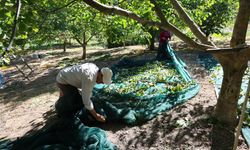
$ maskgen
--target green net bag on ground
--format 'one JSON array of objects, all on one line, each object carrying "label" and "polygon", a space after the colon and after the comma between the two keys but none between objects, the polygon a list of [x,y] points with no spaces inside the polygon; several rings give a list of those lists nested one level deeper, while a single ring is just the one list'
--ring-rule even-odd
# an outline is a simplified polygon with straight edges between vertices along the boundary
[{"label": "green net bag on ground", "polygon": [[93,127],[88,127],[83,124],[78,117],[68,117],[64,118],[60,118],[52,125],[48,128],[39,130],[31,135],[22,137],[14,141],[6,140],[0,141],[0,149],[9,150],[117,150],[117,147],[113,144],[107,139],[105,131],[99,128]]},{"label": "green net bag on ground", "polygon": [[96,85],[94,91],[92,99],[98,111],[107,116],[107,120],[121,120],[129,124],[134,124],[151,119],[162,112],[169,110],[175,106],[186,101],[194,96],[198,93],[200,87],[189,75],[185,68],[185,64],[177,57],[170,46],[166,45],[165,49],[169,52],[172,60],[160,61],[153,59],[124,59],[111,68],[114,72],[113,83],[109,85]]}]

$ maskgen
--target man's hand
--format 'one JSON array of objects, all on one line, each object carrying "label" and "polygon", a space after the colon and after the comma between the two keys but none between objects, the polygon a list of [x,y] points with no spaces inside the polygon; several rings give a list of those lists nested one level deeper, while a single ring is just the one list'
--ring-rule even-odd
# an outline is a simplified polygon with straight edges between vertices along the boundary
[{"label": "man's hand", "polygon": [[89,110],[91,114],[97,121],[104,122],[106,121],[105,117],[97,113],[96,112],[93,108],[92,110]]},{"label": "man's hand", "polygon": [[96,117],[95,117],[97,121],[104,122],[106,121],[104,116],[101,115],[97,113]]}]

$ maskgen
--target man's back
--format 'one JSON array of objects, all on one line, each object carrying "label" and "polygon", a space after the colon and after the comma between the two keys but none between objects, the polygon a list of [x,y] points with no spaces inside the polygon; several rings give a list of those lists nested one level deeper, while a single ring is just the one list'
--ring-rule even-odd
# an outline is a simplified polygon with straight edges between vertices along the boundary
[{"label": "man's back", "polygon": [[91,63],[86,63],[84,64],[76,65],[65,68],[60,71],[57,77],[57,81],[62,84],[69,84],[78,88],[81,88],[82,86],[82,81],[87,80],[95,81],[96,79],[96,75],[99,69],[95,64]]}]

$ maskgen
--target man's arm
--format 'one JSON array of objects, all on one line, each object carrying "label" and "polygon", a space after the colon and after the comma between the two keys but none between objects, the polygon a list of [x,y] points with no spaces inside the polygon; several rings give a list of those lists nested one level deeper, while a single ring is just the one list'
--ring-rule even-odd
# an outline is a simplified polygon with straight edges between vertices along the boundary
[{"label": "man's arm", "polygon": [[103,122],[105,122],[105,117],[99,114],[95,111],[93,103],[90,98],[91,98],[92,94],[93,86],[94,86],[90,80],[88,80],[82,83],[82,97],[83,103],[86,109],[90,111],[91,115],[98,121]]}]

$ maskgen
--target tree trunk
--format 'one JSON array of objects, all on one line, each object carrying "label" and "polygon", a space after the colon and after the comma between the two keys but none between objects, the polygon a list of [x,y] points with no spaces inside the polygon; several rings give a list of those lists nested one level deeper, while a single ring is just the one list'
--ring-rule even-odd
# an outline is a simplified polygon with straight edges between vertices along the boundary
[{"label": "tree trunk", "polygon": [[220,147],[223,149],[232,149],[233,147],[235,135],[234,136],[234,131],[237,125],[238,120],[237,119],[237,105],[240,94],[242,79],[245,71],[247,67],[247,60],[243,59],[242,55],[238,55],[235,53],[228,55],[218,54],[214,56],[219,60],[219,61],[222,66],[223,70],[223,80],[220,92],[215,111],[215,116],[216,118],[219,122],[219,124],[215,124],[213,130],[212,149]]},{"label": "tree trunk", "polygon": [[63,45],[63,53],[67,52],[66,51],[67,40],[65,38]]},{"label": "tree trunk", "polygon": [[83,45],[82,43],[82,49],[83,51],[82,55],[82,59],[86,59],[86,46],[87,44],[85,42]]},{"label": "tree trunk", "polygon": [[149,31],[149,32],[151,36],[149,46],[149,50],[154,50],[155,49],[154,45],[155,41],[155,33],[154,29],[150,28]]},{"label": "tree trunk", "polygon": [[21,50],[24,51],[25,51],[25,49],[26,41],[25,43],[21,45]]},{"label": "tree trunk", "polygon": [[229,125],[235,126],[237,123],[237,103],[238,101],[241,88],[242,78],[247,67],[247,61],[242,60],[238,57],[239,55],[232,54],[231,56],[223,57],[217,56],[218,59],[223,68],[223,80],[221,88],[220,93],[216,107],[215,114],[217,119],[220,121]]},{"label": "tree trunk", "polygon": [[83,32],[83,37],[82,44],[81,44],[83,49],[82,58],[82,59],[86,59],[86,44],[87,46],[86,38],[86,34],[87,33]]}]

